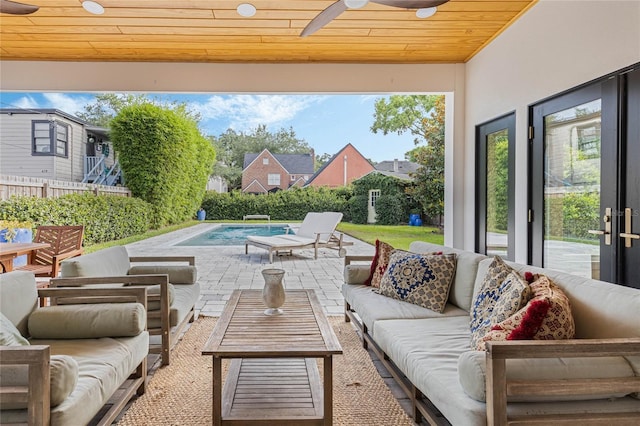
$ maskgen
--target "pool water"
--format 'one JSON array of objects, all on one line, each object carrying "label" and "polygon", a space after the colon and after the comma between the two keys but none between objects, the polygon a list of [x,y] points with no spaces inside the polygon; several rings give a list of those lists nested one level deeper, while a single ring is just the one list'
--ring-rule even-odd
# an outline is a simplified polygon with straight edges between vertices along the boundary
[{"label": "pool water", "polygon": [[222,225],[218,227],[176,244],[178,246],[227,246],[244,245],[247,236],[267,236],[282,235],[286,233],[286,225]]}]

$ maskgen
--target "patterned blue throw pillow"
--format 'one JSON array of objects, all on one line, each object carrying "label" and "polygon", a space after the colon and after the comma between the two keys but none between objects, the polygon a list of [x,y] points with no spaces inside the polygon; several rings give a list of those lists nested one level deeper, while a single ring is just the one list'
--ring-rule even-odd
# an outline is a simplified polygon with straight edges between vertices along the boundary
[{"label": "patterned blue throw pillow", "polygon": [[495,256],[487,271],[479,291],[473,302],[470,316],[471,348],[476,348],[484,335],[489,331],[492,324],[491,321],[494,306],[496,305],[501,294],[501,284],[513,270],[510,266],[505,263],[499,256]]},{"label": "patterned blue throw pillow", "polygon": [[440,313],[444,310],[446,304],[456,268],[456,254],[425,255],[398,250],[394,250],[391,254],[388,267],[382,278],[380,286],[380,294],[427,308]]}]

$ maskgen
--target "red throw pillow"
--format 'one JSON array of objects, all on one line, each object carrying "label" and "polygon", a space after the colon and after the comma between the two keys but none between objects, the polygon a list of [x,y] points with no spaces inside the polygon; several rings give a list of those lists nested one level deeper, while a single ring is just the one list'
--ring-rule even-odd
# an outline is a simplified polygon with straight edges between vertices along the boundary
[{"label": "red throw pillow", "polygon": [[364,284],[377,288],[379,288],[382,277],[388,266],[391,253],[394,249],[393,246],[379,240],[376,240],[375,246],[376,248],[373,260],[371,265],[369,277],[365,280]]}]

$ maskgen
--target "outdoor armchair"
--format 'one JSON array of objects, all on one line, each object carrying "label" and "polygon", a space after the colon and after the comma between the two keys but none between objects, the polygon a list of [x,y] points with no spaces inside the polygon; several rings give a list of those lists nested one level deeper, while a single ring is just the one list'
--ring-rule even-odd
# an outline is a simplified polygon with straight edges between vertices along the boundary
[{"label": "outdoor armchair", "polygon": [[61,262],[65,259],[83,255],[82,243],[84,228],[81,224],[76,226],[37,226],[34,242],[39,243],[48,243],[49,247],[38,249],[31,252],[28,256],[27,264],[21,267],[15,269],[34,273],[36,277],[49,277],[53,278],[58,276]]}]

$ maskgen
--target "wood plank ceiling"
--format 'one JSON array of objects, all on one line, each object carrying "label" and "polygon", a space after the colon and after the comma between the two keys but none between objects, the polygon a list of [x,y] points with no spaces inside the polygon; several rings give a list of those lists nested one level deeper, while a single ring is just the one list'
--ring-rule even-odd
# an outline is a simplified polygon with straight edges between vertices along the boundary
[{"label": "wood plank ceiling", "polygon": [[[317,33],[304,38],[299,37],[300,32],[315,16],[331,4],[333,0],[97,0],[105,9],[104,15],[92,15],[83,9],[80,0],[17,0],[41,7],[36,13],[23,16],[0,14],[0,55],[2,60],[140,61],[305,63],[309,62],[346,63],[448,63],[465,62],[527,10],[535,0],[452,0],[438,7],[437,14],[427,19],[418,19],[413,11],[370,3],[361,9],[347,11]],[[237,13],[236,6],[246,1],[257,8],[255,16],[246,19]]]}]

